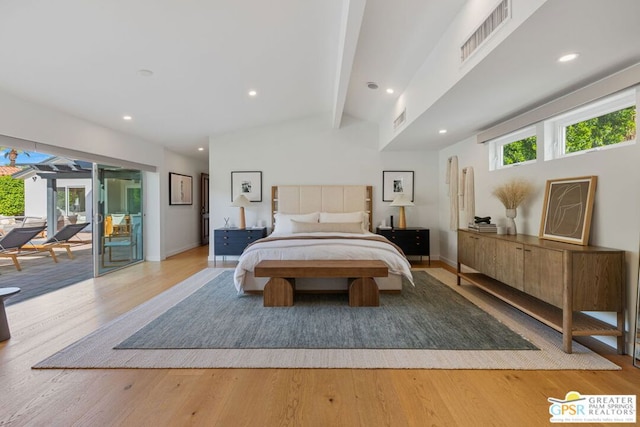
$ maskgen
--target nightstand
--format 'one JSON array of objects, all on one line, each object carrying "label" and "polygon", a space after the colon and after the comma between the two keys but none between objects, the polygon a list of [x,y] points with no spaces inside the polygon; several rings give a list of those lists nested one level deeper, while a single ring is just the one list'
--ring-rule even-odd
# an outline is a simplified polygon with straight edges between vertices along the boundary
[{"label": "nightstand", "polygon": [[266,226],[261,228],[248,228],[244,229],[234,228],[220,228],[214,230],[214,267],[217,256],[223,256],[223,260],[227,255],[232,256],[239,256],[249,244],[259,239],[267,236],[267,230]]},{"label": "nightstand", "polygon": [[423,256],[427,256],[429,264],[430,266],[430,250],[429,229],[417,227],[418,228],[406,228],[402,229],[396,228],[382,228],[378,227],[375,233],[382,235],[401,248],[405,255],[410,256],[420,256],[421,261]]}]

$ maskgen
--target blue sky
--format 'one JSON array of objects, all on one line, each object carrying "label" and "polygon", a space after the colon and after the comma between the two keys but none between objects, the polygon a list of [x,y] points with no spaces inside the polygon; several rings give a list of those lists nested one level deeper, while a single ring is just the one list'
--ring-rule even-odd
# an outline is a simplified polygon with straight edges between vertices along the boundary
[{"label": "blue sky", "polygon": [[[41,153],[29,152],[29,156],[25,155],[24,153],[20,153],[17,158],[16,162],[17,164],[32,163],[38,163],[52,156],[50,155]],[[5,166],[9,164],[9,159],[4,157],[4,150],[0,155],[0,164]]]}]

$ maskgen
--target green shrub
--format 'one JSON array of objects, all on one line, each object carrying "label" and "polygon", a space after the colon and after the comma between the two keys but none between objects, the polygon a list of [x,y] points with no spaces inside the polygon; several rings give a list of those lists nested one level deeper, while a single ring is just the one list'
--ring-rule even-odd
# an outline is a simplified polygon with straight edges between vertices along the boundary
[{"label": "green shrub", "polygon": [[14,179],[10,176],[0,176],[0,215],[11,216],[24,215],[24,208],[25,204],[24,197],[24,181],[19,179]]}]

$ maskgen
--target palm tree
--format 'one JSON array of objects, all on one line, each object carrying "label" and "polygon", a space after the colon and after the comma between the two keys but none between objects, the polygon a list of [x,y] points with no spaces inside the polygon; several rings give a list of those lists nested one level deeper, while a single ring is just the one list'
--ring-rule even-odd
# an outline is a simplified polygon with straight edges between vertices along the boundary
[{"label": "palm tree", "polygon": [[14,149],[16,148],[6,147],[1,147],[0,150],[4,150],[4,157],[9,159],[10,161],[9,167],[15,167],[16,160],[18,155],[22,153],[30,157],[30,155],[27,151],[19,150]]}]

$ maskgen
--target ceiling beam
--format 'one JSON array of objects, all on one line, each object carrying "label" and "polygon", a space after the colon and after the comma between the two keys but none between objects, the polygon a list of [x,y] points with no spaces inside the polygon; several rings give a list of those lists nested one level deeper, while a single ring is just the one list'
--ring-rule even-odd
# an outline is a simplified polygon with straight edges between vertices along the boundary
[{"label": "ceiling beam", "polygon": [[339,128],[341,124],[353,64],[366,4],[366,0],[345,0],[344,3],[341,22],[339,46],[336,77],[333,104],[332,124],[333,128]]}]

